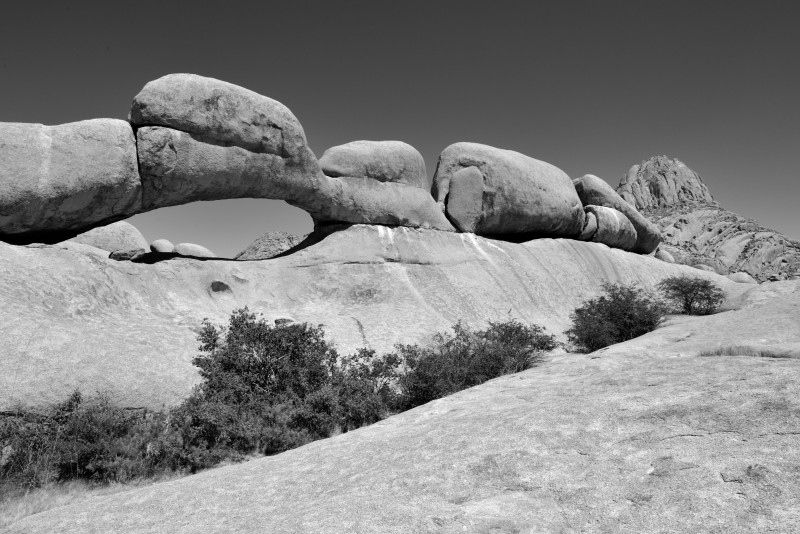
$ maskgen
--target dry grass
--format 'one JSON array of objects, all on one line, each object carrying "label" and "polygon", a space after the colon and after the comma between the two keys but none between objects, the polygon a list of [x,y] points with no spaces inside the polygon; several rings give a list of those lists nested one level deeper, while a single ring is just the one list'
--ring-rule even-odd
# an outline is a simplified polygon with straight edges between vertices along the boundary
[{"label": "dry grass", "polygon": [[722,346],[715,349],[701,352],[698,356],[749,356],[769,358],[799,358],[800,354],[787,350],[774,350],[745,346]]},{"label": "dry grass", "polygon": [[176,473],[150,479],[121,483],[98,485],[79,480],[62,483],[54,483],[44,487],[33,489],[24,493],[8,497],[0,496],[0,532],[14,523],[26,517],[58,507],[84,502],[96,497],[123,492],[155,483],[178,478],[183,475]]}]

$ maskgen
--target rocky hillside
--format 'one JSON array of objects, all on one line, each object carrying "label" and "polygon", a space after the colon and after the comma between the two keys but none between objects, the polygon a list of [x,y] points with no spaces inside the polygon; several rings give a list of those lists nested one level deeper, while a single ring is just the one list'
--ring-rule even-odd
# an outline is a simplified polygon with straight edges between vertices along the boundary
[{"label": "rocky hillside", "polygon": [[632,167],[620,182],[616,192],[660,227],[662,240],[660,248],[670,253],[677,262],[690,265],[707,265],[720,274],[747,272],[759,281],[788,279],[800,276],[800,242],[793,240],[778,232],[762,226],[756,221],[726,210],[715,201],[700,176],[681,161],[658,155]]},{"label": "rocky hillside", "polygon": [[588,355],[564,354],[526,372],[502,377],[366,427],[281,454],[43,512],[11,525],[9,533],[155,532],[388,533],[678,533],[790,533],[800,531],[798,509],[800,450],[800,359],[745,356],[698,356],[700,350],[719,347],[719,342],[785,350],[787,355],[800,353],[800,281],[755,285],[742,299],[743,309],[705,317],[679,317],[641,338]]}]

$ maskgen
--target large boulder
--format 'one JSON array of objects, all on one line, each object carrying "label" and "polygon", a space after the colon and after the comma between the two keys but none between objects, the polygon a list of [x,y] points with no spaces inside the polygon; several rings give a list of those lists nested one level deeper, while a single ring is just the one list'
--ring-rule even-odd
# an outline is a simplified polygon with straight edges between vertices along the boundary
[{"label": "large boulder", "polygon": [[660,229],[640,213],[630,204],[623,199],[611,186],[599,177],[592,175],[585,175],[572,181],[580,199],[584,205],[590,205],[603,206],[615,209],[625,215],[637,232],[637,240],[635,245],[631,250],[638,253],[648,254],[656,250],[660,241]]},{"label": "large boulder", "polygon": [[86,244],[110,252],[128,249],[147,249],[148,245],[147,241],[140,231],[131,224],[125,221],[120,221],[104,226],[95,228],[89,231],[75,237],[70,241]]},{"label": "large boulder", "polygon": [[13,242],[58,242],[101,224],[123,219],[141,210],[141,186],[137,168],[136,147],[132,129],[128,123],[114,119],[94,119],[54,126],[22,123],[0,123],[0,239]]},{"label": "large boulder", "polygon": [[320,167],[325,175],[332,177],[367,177],[383,182],[405,183],[429,191],[431,186],[423,157],[413,146],[400,141],[365,141],[361,140],[329,148],[319,160]]},{"label": "large boulder", "polygon": [[461,231],[483,235],[528,234],[559,237],[577,237],[583,229],[585,216],[582,205],[567,175],[557,167],[513,151],[474,143],[456,143],[446,148],[440,156],[433,184],[433,195],[440,206]]},{"label": "large boulder", "polygon": [[617,191],[625,200],[639,210],[673,206],[680,204],[693,203],[712,203],[713,199],[708,189],[699,175],[680,161],[666,156],[657,156],[648,159],[637,165],[633,165],[620,182]]},{"label": "large boulder", "polygon": [[599,206],[587,205],[585,208],[587,215],[595,217],[597,228],[589,240],[595,242],[602,243],[610,247],[617,248],[628,251],[632,249],[635,245],[637,240],[637,232],[627,217],[618,210],[604,206]]}]

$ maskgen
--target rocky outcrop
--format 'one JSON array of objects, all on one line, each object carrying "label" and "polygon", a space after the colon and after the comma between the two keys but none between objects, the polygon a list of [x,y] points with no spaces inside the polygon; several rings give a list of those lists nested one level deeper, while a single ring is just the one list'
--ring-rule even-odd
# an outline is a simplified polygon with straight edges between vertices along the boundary
[{"label": "rocky outcrop", "polygon": [[676,262],[691,265],[706,265],[723,274],[745,272],[759,281],[774,279],[788,279],[800,276],[800,242],[791,239],[750,219],[724,209],[715,202],[699,176],[680,161],[660,156],[649,159],[634,167],[622,180],[618,189],[621,195],[633,201],[642,212],[659,227],[662,239],[661,248],[671,254]]},{"label": "rocky outcrop", "polygon": [[136,148],[132,129],[128,123],[114,119],[96,119],[54,126],[45,126],[40,124],[0,123],[0,239],[10,242],[58,242],[96,226],[125,218],[141,210],[141,186],[137,169]]},{"label": "rocky outcrop", "polygon": [[201,261],[178,257],[150,264],[108,260],[108,253],[75,242],[50,246],[13,246],[0,242],[0,323],[3,327],[3,371],[0,375],[0,411],[17,400],[30,404],[61,400],[77,387],[83,391],[110,390],[124,406],[157,406],[179,403],[198,381],[197,369],[191,363],[197,348],[196,334],[205,316],[215,324],[227,324],[231,311],[246,305],[270,321],[281,318],[324,325],[325,332],[343,354],[367,346],[381,353],[393,350],[395,343],[421,343],[460,320],[474,328],[513,318],[542,325],[559,336],[570,324],[569,314],[606,282],[635,283],[651,287],[667,276],[685,274],[714,280],[725,288],[748,288],[720,276],[593,243],[562,239],[541,239],[518,244],[463,234],[416,229],[360,225],[325,229],[314,244],[292,254],[262,262],[232,261]]},{"label": "rocky outcrop", "polygon": [[704,204],[713,203],[713,199],[708,189],[699,175],[686,166],[683,162],[663,156],[656,156],[644,161],[638,165],[633,165],[620,182],[617,191],[626,201],[640,210],[651,209],[696,203]]},{"label": "rocky outcrop", "polygon": [[797,497],[800,493],[797,400],[800,396],[800,366],[797,359],[744,356],[697,356],[702,351],[736,344],[800,354],[800,289],[797,285],[763,303],[726,313],[700,317],[678,316],[648,335],[589,355],[557,354],[535,369],[499,378],[389,418],[377,424],[276,455],[211,470],[167,483],[152,484],[35,514],[9,527],[10,534],[76,534],[88,531],[138,533],[160,532],[381,533],[689,533],[797,532]]},{"label": "rocky outcrop", "polygon": [[433,182],[433,195],[441,208],[459,230],[486,236],[516,234],[576,238],[582,231],[585,217],[582,205],[567,175],[557,167],[513,151],[474,143],[456,143],[448,147],[441,153]]},{"label": "rocky outcrop", "polygon": [[272,231],[264,234],[236,255],[233,259],[240,260],[260,260],[272,258],[293,248],[305,239],[306,236],[300,236],[282,231]]},{"label": "rocky outcrop", "polygon": [[363,177],[370,178],[383,182],[403,183],[429,191],[431,187],[422,155],[412,146],[400,141],[354,141],[346,144],[329,148],[318,161],[324,174],[331,177]]},{"label": "rocky outcrop", "polygon": [[602,243],[610,247],[617,248],[624,250],[630,250],[635,247],[637,240],[637,232],[627,217],[618,210],[604,206],[596,206],[588,205],[584,207],[588,215],[596,221],[596,230],[589,239],[594,242]]},{"label": "rocky outcrop", "polygon": [[612,187],[599,177],[592,175],[585,175],[572,181],[583,205],[594,205],[612,208],[622,213],[628,219],[635,229],[637,235],[636,242],[631,250],[638,253],[648,254],[656,250],[660,241],[660,235],[659,228],[650,221],[616,193]]},{"label": "rocky outcrop", "polygon": [[148,242],[138,229],[124,220],[108,225],[95,228],[89,231],[75,237],[70,241],[86,244],[110,252],[128,249],[148,249]]}]

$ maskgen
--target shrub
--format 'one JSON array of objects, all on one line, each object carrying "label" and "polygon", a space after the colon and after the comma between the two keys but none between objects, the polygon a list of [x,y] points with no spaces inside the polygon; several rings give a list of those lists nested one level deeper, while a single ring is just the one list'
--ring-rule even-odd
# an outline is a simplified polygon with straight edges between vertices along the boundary
[{"label": "shrub", "polygon": [[608,346],[638,337],[657,328],[663,320],[664,306],[650,294],[637,286],[627,286],[616,284],[605,284],[603,288],[604,294],[585,302],[570,315],[572,326],[565,332],[570,342],[576,345],[579,350],[586,352],[592,352]]},{"label": "shrub", "polygon": [[714,313],[725,299],[725,294],[716,284],[709,280],[685,276],[672,276],[662,281],[658,286],[666,299],[674,303],[683,314],[704,315]]},{"label": "shrub", "polygon": [[555,336],[545,334],[543,328],[537,325],[528,326],[515,321],[500,323],[491,323],[488,329],[474,332],[458,322],[453,328],[453,334],[439,333],[435,335],[431,344],[425,347],[417,345],[396,345],[396,358],[402,362],[404,370],[397,378],[398,391],[395,406],[401,410],[408,409],[482,383],[495,377],[524,370],[541,361],[543,351],[552,350],[556,345]]},{"label": "shrub", "polygon": [[702,357],[715,356],[749,356],[769,358],[800,358],[800,353],[794,352],[790,350],[776,350],[764,348],[758,348],[747,346],[722,346],[715,349],[703,351],[698,355]]}]

